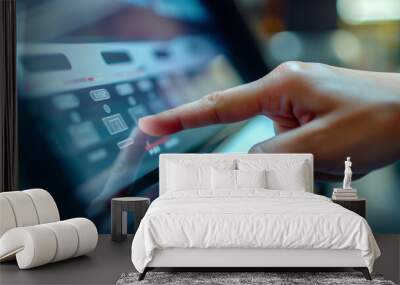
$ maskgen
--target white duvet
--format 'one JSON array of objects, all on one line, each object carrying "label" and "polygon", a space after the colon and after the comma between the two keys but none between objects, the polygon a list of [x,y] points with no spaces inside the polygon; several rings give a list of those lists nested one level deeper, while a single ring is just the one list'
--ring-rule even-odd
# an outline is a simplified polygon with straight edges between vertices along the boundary
[{"label": "white duvet", "polygon": [[332,202],[326,197],[305,192],[295,191],[279,191],[250,189],[231,192],[220,192],[217,198],[214,194],[203,193],[199,195],[198,191],[173,192],[165,194],[155,200],[152,204],[141,222],[132,244],[132,261],[136,269],[141,273],[152,258],[155,249],[176,248],[255,248],[326,249],[359,249],[367,266],[371,272],[374,261],[380,255],[380,251],[365,219],[354,213]]}]

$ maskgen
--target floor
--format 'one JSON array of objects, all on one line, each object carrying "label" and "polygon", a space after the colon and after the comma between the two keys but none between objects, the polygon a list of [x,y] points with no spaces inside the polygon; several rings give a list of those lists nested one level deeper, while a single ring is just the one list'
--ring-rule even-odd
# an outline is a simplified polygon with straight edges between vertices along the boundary
[{"label": "floor", "polygon": [[400,284],[400,235],[376,235],[375,237],[381,251],[381,257],[377,259],[374,265],[374,271],[384,275],[386,279],[391,280],[397,284]]},{"label": "floor", "polygon": [[[19,270],[15,262],[4,263],[0,265],[0,285],[31,284],[115,284],[121,274],[125,272],[130,272],[134,270],[130,260],[130,249],[132,237],[121,243],[116,243],[112,242],[109,235],[100,235],[97,250],[87,256],[80,257],[28,270]],[[384,274],[385,278],[393,281],[398,284],[400,281],[400,235],[386,235],[375,237],[381,249],[383,256],[376,261],[375,270],[378,273]]]}]

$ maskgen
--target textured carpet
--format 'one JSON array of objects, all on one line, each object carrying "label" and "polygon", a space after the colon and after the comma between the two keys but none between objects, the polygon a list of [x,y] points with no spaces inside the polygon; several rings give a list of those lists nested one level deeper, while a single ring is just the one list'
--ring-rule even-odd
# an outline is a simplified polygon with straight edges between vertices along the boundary
[{"label": "textured carpet", "polygon": [[116,285],[129,285],[138,284],[142,285],[149,284],[155,284],[159,285],[168,284],[174,285],[195,284],[231,285],[248,284],[286,285],[299,284],[325,284],[332,285],[363,284],[396,285],[391,281],[384,280],[382,276],[372,275],[373,281],[366,280],[360,272],[320,272],[316,273],[312,272],[148,272],[144,280],[138,281],[138,273],[134,273],[122,274]]}]

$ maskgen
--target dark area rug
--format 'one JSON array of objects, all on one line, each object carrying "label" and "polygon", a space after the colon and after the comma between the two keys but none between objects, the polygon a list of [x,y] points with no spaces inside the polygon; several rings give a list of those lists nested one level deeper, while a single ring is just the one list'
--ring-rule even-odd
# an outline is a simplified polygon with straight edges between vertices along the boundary
[{"label": "dark area rug", "polygon": [[232,285],[241,284],[268,284],[275,285],[280,284],[284,285],[299,284],[318,284],[337,285],[357,284],[396,285],[391,281],[385,280],[381,275],[372,275],[373,281],[366,280],[361,273],[357,272],[148,272],[144,280],[138,281],[139,273],[132,273],[122,274],[116,285],[132,285],[141,284],[139,285],[154,284],[160,285],[167,284],[175,285],[194,284]]}]

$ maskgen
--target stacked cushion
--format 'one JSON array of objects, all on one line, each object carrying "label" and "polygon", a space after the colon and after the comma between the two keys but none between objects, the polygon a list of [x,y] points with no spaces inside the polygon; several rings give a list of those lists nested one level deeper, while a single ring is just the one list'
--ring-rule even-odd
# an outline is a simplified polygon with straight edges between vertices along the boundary
[{"label": "stacked cushion", "polygon": [[90,220],[82,218],[77,218],[59,222],[44,224],[33,226],[13,228],[5,233],[0,240],[0,258],[8,260],[15,255],[20,269],[26,269],[39,266],[45,264],[83,255],[93,250],[96,246],[98,237],[96,227]]},{"label": "stacked cushion", "polygon": [[38,220],[39,224],[49,223],[61,220],[60,218],[57,206],[54,200],[50,194],[46,191],[42,189],[28,189],[19,193],[24,193],[29,195],[35,207],[36,212],[38,216]]},{"label": "stacked cushion", "polygon": [[18,265],[21,269],[25,269],[82,255],[94,250],[97,244],[98,238],[97,230],[95,226],[90,220],[82,218],[77,218],[59,222],[60,218],[55,201],[48,192],[42,189],[29,189],[31,190],[7,192],[0,193],[0,261],[4,261],[16,258]]},{"label": "stacked cushion", "polygon": [[0,237],[8,230],[15,227],[20,227],[31,226],[44,223],[55,222],[60,220],[58,209],[54,200],[48,192],[42,189],[29,189],[31,190],[4,192],[0,193],[0,209],[1,213],[0,228]]},{"label": "stacked cushion", "polygon": [[11,229],[16,227],[17,226],[15,217],[13,211],[12,207],[8,199],[6,199],[1,193],[0,195],[0,237],[6,232]]}]

